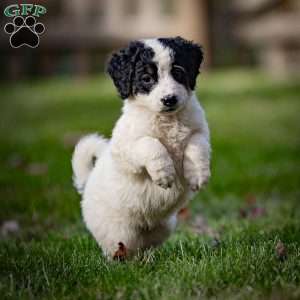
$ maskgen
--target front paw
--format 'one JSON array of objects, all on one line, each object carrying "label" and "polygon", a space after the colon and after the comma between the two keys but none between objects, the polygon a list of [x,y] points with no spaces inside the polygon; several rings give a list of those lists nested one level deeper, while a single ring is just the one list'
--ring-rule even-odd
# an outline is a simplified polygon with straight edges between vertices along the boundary
[{"label": "front paw", "polygon": [[147,169],[150,176],[154,183],[161,187],[165,189],[171,188],[175,180],[175,169],[173,163],[164,164],[156,162],[157,163],[153,162],[153,163],[149,165]]},{"label": "front paw", "polygon": [[204,186],[207,184],[210,177],[210,170],[208,169],[204,170],[202,170],[201,173],[197,174],[191,174],[186,178],[189,186],[192,191],[194,192],[198,191]]},{"label": "front paw", "polygon": [[152,181],[156,184],[162,188],[165,189],[171,188],[173,184],[175,179],[175,175],[174,174],[170,174],[168,175],[160,176],[160,177]]}]

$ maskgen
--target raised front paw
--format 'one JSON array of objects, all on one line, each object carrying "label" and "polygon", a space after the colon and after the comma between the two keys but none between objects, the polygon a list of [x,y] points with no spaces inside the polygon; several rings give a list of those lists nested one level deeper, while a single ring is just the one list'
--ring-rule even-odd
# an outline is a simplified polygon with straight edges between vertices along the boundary
[{"label": "raised front paw", "polygon": [[165,189],[170,188],[171,188],[173,184],[175,179],[175,175],[173,174],[169,175],[161,176],[157,179],[152,181],[154,181],[155,185],[156,184],[161,187]]},{"label": "raised front paw", "polygon": [[210,170],[208,169],[203,169],[205,170],[201,170],[201,172],[197,172],[197,173],[190,172],[189,175],[186,175],[186,179],[191,190],[195,192],[199,190],[208,183],[208,181],[210,177]]},{"label": "raised front paw", "polygon": [[156,161],[149,164],[147,168],[149,174],[154,183],[161,187],[165,189],[170,188],[171,188],[175,180],[175,169],[173,163],[174,162],[164,162],[164,163]]}]

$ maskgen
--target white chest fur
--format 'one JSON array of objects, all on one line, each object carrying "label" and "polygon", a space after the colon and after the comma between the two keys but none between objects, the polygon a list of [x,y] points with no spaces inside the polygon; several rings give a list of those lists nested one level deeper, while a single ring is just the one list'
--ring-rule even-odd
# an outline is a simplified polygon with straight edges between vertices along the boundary
[{"label": "white chest fur", "polygon": [[175,167],[178,173],[181,174],[183,169],[183,157],[185,148],[192,131],[177,115],[158,115],[154,120],[155,124],[154,129],[155,127],[155,135],[160,141],[167,149],[167,150],[174,162]]}]

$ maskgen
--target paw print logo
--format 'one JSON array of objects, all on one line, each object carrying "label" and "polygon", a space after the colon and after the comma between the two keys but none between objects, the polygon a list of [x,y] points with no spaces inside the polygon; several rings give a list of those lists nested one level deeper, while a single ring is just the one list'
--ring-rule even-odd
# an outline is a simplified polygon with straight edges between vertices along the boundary
[{"label": "paw print logo", "polygon": [[7,23],[4,28],[4,30],[7,34],[11,34],[10,39],[10,43],[13,48],[18,48],[24,45],[32,48],[36,48],[39,44],[40,39],[39,37],[45,30],[45,26],[41,23],[36,21],[36,19],[32,16],[27,16],[25,19],[21,16],[16,16],[11,23]]}]

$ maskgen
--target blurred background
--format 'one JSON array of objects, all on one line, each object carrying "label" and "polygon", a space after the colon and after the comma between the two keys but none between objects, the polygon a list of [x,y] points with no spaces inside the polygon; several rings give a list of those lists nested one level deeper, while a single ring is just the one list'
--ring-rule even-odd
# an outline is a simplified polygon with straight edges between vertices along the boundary
[{"label": "blurred background", "polygon": [[[227,66],[256,66],[266,71],[273,76],[284,77],[299,73],[300,67],[300,2],[296,0],[230,0],[226,1],[210,0],[120,0],[116,1],[104,0],[39,0],[34,3],[44,5],[47,9],[47,14],[39,18],[46,26],[46,31],[41,37],[40,46],[34,50],[27,47],[12,49],[8,42],[9,37],[1,29],[0,42],[0,48],[1,79],[5,80],[25,78],[34,76],[39,77],[59,75],[63,74],[84,76],[93,73],[103,71],[107,54],[113,49],[123,46],[130,40],[150,37],[173,36],[180,35],[186,38],[191,39],[203,45],[205,52],[205,66],[210,69]],[[16,2],[2,0],[0,6],[1,12],[8,5]],[[10,19],[2,14],[1,27]],[[30,1],[16,1],[20,3],[30,3]]]},{"label": "blurred background", "polygon": [[[196,92],[206,111],[212,138],[213,158],[212,162],[213,174],[210,184],[194,203],[195,212],[200,209],[204,200],[210,204],[204,207],[209,216],[210,207],[213,217],[236,213],[248,198],[273,205],[274,201],[289,206],[289,211],[293,211],[300,194],[300,124],[299,120],[300,108],[300,0],[230,0],[226,1],[208,0],[61,0],[39,1],[34,2],[46,7],[47,13],[37,19],[45,24],[46,30],[40,37],[40,45],[34,49],[24,46],[15,50],[10,47],[8,34],[0,29],[0,60],[1,70],[0,91],[0,135],[1,139],[0,160],[2,167],[0,171],[0,190],[2,198],[2,208],[0,212],[0,225],[11,219],[22,225],[25,232],[41,228],[49,223],[56,228],[68,220],[82,225],[80,218],[79,198],[72,186],[71,155],[75,144],[82,135],[98,131],[109,138],[113,127],[120,114],[122,104],[110,78],[104,73],[106,61],[111,52],[125,45],[133,39],[179,35],[203,45],[205,57]],[[6,6],[16,2],[1,0],[0,8],[3,12]],[[1,15],[2,27],[12,19]],[[31,1],[18,1],[18,5]]]}]

